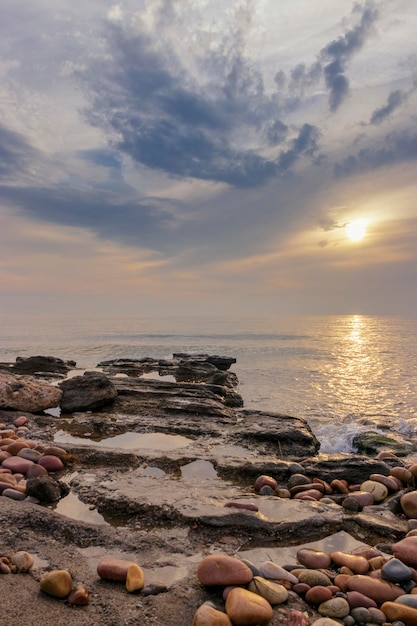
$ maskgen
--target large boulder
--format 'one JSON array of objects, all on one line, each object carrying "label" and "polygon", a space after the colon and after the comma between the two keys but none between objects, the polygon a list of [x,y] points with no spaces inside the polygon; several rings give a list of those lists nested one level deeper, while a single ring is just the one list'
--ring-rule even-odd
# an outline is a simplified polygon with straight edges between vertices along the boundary
[{"label": "large boulder", "polygon": [[95,410],[113,403],[117,395],[117,390],[113,383],[102,372],[85,372],[83,376],[77,376],[63,381],[58,385],[62,391],[62,397],[60,405],[62,413],[71,413],[77,411],[82,411]]},{"label": "large boulder", "polygon": [[0,408],[35,413],[42,413],[44,410],[58,406],[62,395],[62,390],[43,381],[40,381],[24,376],[0,373]]}]

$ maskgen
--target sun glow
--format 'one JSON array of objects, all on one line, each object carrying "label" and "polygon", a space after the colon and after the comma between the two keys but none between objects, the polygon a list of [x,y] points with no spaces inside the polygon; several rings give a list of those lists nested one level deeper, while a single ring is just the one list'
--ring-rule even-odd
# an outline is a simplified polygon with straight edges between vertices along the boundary
[{"label": "sun glow", "polygon": [[351,241],[356,242],[362,240],[366,233],[368,222],[366,219],[362,218],[361,219],[357,219],[347,224],[345,229],[348,237]]}]

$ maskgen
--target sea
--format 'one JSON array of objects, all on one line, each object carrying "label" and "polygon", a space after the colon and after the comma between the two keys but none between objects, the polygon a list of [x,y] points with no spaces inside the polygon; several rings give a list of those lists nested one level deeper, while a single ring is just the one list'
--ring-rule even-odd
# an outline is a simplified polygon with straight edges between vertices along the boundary
[{"label": "sea", "polygon": [[45,355],[75,360],[79,369],[94,369],[100,361],[114,358],[137,358],[148,357],[169,359],[174,352],[217,354],[235,357],[237,361],[232,367],[239,380],[238,392],[242,395],[245,408],[296,416],[306,419],[320,442],[322,453],[354,453],[353,438],[361,431],[370,430],[397,437],[417,445],[417,318],[368,316],[362,315],[327,316],[225,317],[186,317],[176,318],[121,316],[56,316],[2,315],[0,319],[0,362],[13,361],[19,356]]}]

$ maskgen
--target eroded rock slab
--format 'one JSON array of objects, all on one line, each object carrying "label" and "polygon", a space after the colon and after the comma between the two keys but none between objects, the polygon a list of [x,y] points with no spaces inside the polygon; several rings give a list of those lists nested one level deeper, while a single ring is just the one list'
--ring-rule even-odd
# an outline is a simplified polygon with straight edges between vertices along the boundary
[{"label": "eroded rock slab", "polygon": [[71,413],[76,411],[89,410],[95,410],[113,403],[117,396],[117,389],[107,376],[99,372],[91,371],[86,371],[83,376],[78,376],[62,381],[59,386],[62,391],[62,397],[60,403],[61,409],[63,413]]}]

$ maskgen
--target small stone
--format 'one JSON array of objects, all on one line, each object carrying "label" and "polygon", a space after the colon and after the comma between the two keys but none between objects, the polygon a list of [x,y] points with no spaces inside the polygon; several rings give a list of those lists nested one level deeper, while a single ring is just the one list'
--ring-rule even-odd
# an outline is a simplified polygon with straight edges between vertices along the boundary
[{"label": "small stone", "polygon": [[331,560],[330,556],[326,553],[322,551],[317,550],[310,548],[302,548],[297,551],[296,555],[298,562],[310,569],[325,569],[329,568],[331,564]]},{"label": "small stone", "polygon": [[395,600],[396,603],[403,604],[410,607],[417,609],[417,595],[415,594],[406,594],[402,596],[401,596]]},{"label": "small stone", "polygon": [[18,572],[28,572],[32,567],[34,563],[34,559],[32,555],[27,552],[23,551],[19,551],[11,555],[11,561],[16,565]]},{"label": "small stone", "polygon": [[411,536],[407,537],[392,545],[392,549],[394,557],[398,559],[407,565],[409,565],[412,567],[417,567],[417,536]]},{"label": "small stone", "polygon": [[260,491],[261,487],[267,486],[271,487],[274,491],[277,489],[278,484],[276,480],[272,477],[267,475],[261,475],[256,479],[254,487],[256,491]]},{"label": "small stone", "polygon": [[59,457],[51,455],[45,455],[40,457],[38,461],[38,465],[42,466],[48,471],[52,472],[61,470],[65,467],[62,461]]},{"label": "small stone", "polygon": [[372,622],[372,615],[367,608],[363,607],[356,607],[351,610],[351,616],[354,618],[357,623],[368,623]]},{"label": "small stone", "polygon": [[349,605],[346,599],[340,597],[336,597],[322,603],[318,608],[318,611],[322,616],[334,618],[342,618],[349,615],[350,609]]},{"label": "small stone", "polygon": [[48,473],[46,469],[40,465],[36,464],[35,464],[28,468],[28,469],[26,473],[26,477],[29,478],[35,478],[41,476],[47,476]]},{"label": "small stone", "polygon": [[382,612],[386,615],[387,621],[392,622],[397,621],[401,621],[408,626],[415,626],[417,623],[417,609],[404,605],[394,602],[386,601],[388,602],[383,603],[381,607]]},{"label": "small stone", "polygon": [[374,498],[373,494],[368,491],[358,491],[354,492],[351,492],[343,502],[343,507],[348,510],[348,501],[356,501],[359,510],[363,509],[366,506],[370,506],[374,504]]},{"label": "small stone", "polygon": [[301,571],[298,575],[298,581],[310,585],[310,587],[319,586],[330,586],[332,583],[329,577],[323,572],[318,570],[307,569]]},{"label": "small stone", "polygon": [[331,599],[333,595],[332,590],[328,587],[317,585],[310,588],[305,595],[305,600],[309,603],[315,605],[319,605],[326,601]]},{"label": "small stone", "polygon": [[127,568],[126,583],[125,583],[127,591],[131,593],[139,591],[143,589],[145,581],[144,573],[141,567],[135,563],[131,563]]},{"label": "small stone", "polygon": [[370,493],[373,495],[375,502],[382,502],[388,495],[388,488],[380,482],[368,480],[361,484],[360,489],[361,491],[365,491]]},{"label": "small stone", "polygon": [[271,619],[273,615],[273,611],[271,605],[262,597],[252,592],[242,588],[236,587],[229,594],[226,601],[226,611],[228,616],[235,625],[249,626],[254,625],[266,625]]},{"label": "small stone", "polygon": [[411,580],[413,573],[411,569],[401,561],[397,558],[393,558],[388,561],[382,566],[381,570],[381,574],[382,578],[389,581],[389,582],[401,584],[410,580]]},{"label": "small stone", "polygon": [[194,615],[192,626],[232,626],[230,619],[227,614],[205,603],[199,607]]},{"label": "small stone", "polygon": [[40,453],[30,448],[23,448],[18,451],[17,456],[21,458],[27,459],[32,461],[36,464],[41,456],[41,454]]},{"label": "small stone", "polygon": [[279,565],[271,561],[267,561],[262,563],[259,569],[261,575],[265,578],[270,580],[281,581],[286,581],[292,584],[296,584],[298,581],[297,577],[293,574],[289,572]]},{"label": "small stone", "polygon": [[97,573],[101,579],[122,582],[126,583],[128,568],[134,562],[121,559],[106,557],[97,565]]},{"label": "small stone", "polygon": [[346,598],[348,602],[351,609],[359,607],[363,607],[367,608],[374,607],[378,607],[375,601],[361,593],[357,591],[351,591],[346,594]]},{"label": "small stone", "polygon": [[269,485],[265,485],[261,487],[258,493],[262,496],[272,496],[276,495],[276,493],[274,489],[270,486]]},{"label": "small stone", "polygon": [[19,491],[16,489],[10,487],[5,489],[4,489],[1,495],[17,501],[21,501],[25,499],[26,498],[26,494],[21,491]]},{"label": "small stone", "polygon": [[41,578],[40,587],[43,592],[57,598],[66,598],[71,591],[73,584],[71,574],[66,570],[54,570],[49,572]]},{"label": "small stone", "polygon": [[401,595],[404,595],[404,591],[399,587],[388,582],[363,575],[354,575],[349,577],[346,583],[347,586],[350,591],[358,591],[369,597],[378,603],[389,601],[393,601]]},{"label": "small stone", "polygon": [[255,576],[249,584],[248,589],[253,592],[256,593],[265,599],[272,605],[277,605],[285,602],[288,598],[288,590],[284,586],[265,579],[264,577]]},{"label": "small stone", "polygon": [[308,477],[303,474],[297,473],[291,475],[288,481],[287,485],[290,490],[295,487],[297,486],[310,484],[312,482],[311,481]]},{"label": "small stone", "polygon": [[401,497],[400,502],[403,511],[405,515],[409,518],[417,518],[417,491],[412,491],[407,493],[406,493]]},{"label": "small stone", "polygon": [[28,421],[27,417],[23,416],[18,416],[13,422],[14,426],[15,426],[18,428],[25,425]]},{"label": "small stone", "polygon": [[398,479],[406,486],[411,483],[412,483],[413,479],[413,475],[409,470],[404,467],[398,466],[396,466],[390,470],[390,476],[392,476]]},{"label": "small stone", "polygon": [[368,609],[372,617],[372,622],[376,624],[382,624],[386,621],[386,617],[385,615],[380,609],[372,607],[369,607]]},{"label": "small stone", "polygon": [[150,583],[143,588],[142,593],[143,596],[156,595],[158,595],[162,593],[165,593],[168,589],[167,585],[166,585],[162,583]]},{"label": "small stone", "polygon": [[253,576],[251,569],[241,561],[233,557],[219,554],[206,556],[199,564],[197,570],[197,575],[201,584],[206,585],[236,585],[249,583]]},{"label": "small stone", "polygon": [[11,456],[2,462],[2,467],[9,469],[13,472],[18,472],[26,475],[27,470],[34,464],[33,461],[15,456]]},{"label": "small stone", "polygon": [[90,595],[87,589],[83,583],[77,583],[71,590],[70,594],[68,595],[67,602],[72,605],[77,606],[84,606],[89,604]]},{"label": "small stone", "polygon": [[348,567],[351,571],[357,574],[365,574],[369,569],[369,565],[368,560],[364,557],[358,555],[354,555],[341,551],[336,551],[329,554],[331,559],[336,565]]}]

